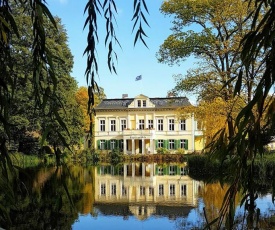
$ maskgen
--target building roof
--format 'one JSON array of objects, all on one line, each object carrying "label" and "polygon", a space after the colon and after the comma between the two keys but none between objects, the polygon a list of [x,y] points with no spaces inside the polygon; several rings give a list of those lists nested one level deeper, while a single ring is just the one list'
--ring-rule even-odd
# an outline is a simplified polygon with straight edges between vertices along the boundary
[{"label": "building roof", "polygon": [[[130,98],[112,99],[103,99],[101,103],[95,108],[96,110],[113,109],[127,109],[131,103],[133,103],[134,100],[138,100],[140,98],[146,98],[153,104],[155,109],[174,108],[182,107],[191,105],[187,97],[178,97],[158,98],[149,98],[141,94],[141,95],[138,96],[134,98]],[[143,107],[142,109],[145,109],[147,107]],[[137,108],[140,109],[141,109],[141,108]]]}]

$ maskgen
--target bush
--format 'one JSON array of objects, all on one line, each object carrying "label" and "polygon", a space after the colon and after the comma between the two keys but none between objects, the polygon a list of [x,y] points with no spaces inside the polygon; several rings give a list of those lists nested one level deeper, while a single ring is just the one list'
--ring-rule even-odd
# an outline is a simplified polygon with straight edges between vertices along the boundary
[{"label": "bush", "polygon": [[180,148],[176,150],[176,154],[185,154],[185,149],[181,148]]},{"label": "bush", "polygon": [[165,148],[158,148],[157,151],[158,154],[167,154],[169,151]]}]

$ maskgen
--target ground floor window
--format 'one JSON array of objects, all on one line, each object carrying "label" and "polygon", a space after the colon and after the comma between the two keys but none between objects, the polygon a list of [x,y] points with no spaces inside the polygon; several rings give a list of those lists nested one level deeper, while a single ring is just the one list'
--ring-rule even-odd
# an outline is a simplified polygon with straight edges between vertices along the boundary
[{"label": "ground floor window", "polygon": [[169,188],[169,192],[170,196],[175,196],[175,184],[170,184]]},{"label": "ground floor window", "polygon": [[187,185],[186,184],[182,184],[181,187],[181,196],[187,196]]},{"label": "ground floor window", "polygon": [[103,150],[105,149],[105,140],[100,140],[100,149]]},{"label": "ground floor window", "polygon": [[164,185],[163,184],[159,184],[159,196],[164,196]]},{"label": "ground floor window", "polygon": [[144,196],[145,194],[145,187],[144,186],[140,186],[140,196]]},{"label": "ground floor window", "polygon": [[106,194],[106,184],[104,183],[102,183],[100,187],[100,192],[101,196],[105,196]]},{"label": "ground floor window", "polygon": [[162,140],[158,140],[158,148],[163,148],[164,146],[164,141]]},{"label": "ground floor window", "polygon": [[169,140],[169,148],[170,150],[175,149],[175,140]]}]

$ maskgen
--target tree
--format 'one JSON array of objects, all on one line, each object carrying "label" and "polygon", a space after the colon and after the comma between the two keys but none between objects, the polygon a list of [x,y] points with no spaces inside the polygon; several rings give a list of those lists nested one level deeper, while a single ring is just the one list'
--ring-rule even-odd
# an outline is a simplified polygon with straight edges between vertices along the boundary
[{"label": "tree", "polygon": [[[222,116],[226,121],[227,125],[226,132],[229,136],[233,136],[235,132],[234,127],[234,121],[236,117],[234,115],[235,110],[242,104],[246,103],[249,97],[248,90],[251,95],[251,86],[257,82],[257,78],[254,73],[254,78],[249,77],[249,72],[247,69],[247,75],[242,78],[250,87],[243,88],[238,97],[234,97],[234,88],[238,72],[242,65],[240,58],[241,47],[239,43],[249,29],[252,20],[246,20],[249,14],[253,8],[246,2],[241,0],[225,0],[221,1],[213,0],[191,1],[170,0],[163,2],[161,9],[164,14],[174,15],[172,34],[165,40],[158,53],[158,60],[163,63],[174,64],[179,63],[189,57],[194,57],[200,60],[199,67],[189,70],[186,76],[177,75],[177,86],[172,90],[174,94],[184,92],[194,93],[198,96],[199,104],[211,103],[215,103],[215,100],[223,100],[223,109],[225,112]],[[254,70],[258,75],[263,67],[262,65],[256,70],[256,62]],[[221,123],[220,130],[225,124]]]}]

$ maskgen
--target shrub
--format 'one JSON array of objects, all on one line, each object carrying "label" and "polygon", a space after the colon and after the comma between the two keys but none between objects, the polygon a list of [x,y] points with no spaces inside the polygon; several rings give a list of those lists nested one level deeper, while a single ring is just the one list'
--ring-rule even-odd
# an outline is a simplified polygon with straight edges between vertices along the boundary
[{"label": "shrub", "polygon": [[165,148],[161,148],[163,147],[159,148],[158,147],[157,152],[159,154],[167,154],[169,151]]},{"label": "shrub", "polygon": [[176,154],[185,154],[185,149],[181,148],[180,148],[176,150]]}]

